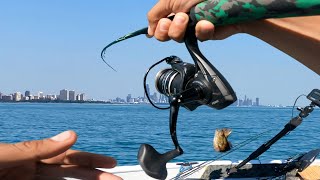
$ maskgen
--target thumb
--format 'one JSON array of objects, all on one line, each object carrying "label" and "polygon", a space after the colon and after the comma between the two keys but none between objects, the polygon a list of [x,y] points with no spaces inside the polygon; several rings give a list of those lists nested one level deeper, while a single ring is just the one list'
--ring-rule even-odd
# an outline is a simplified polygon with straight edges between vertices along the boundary
[{"label": "thumb", "polygon": [[21,142],[14,144],[0,144],[0,168],[8,168],[21,165],[22,164],[39,161],[39,160],[44,159],[50,158],[58,155],[66,151],[76,142],[77,136],[75,132],[71,131],[66,131],[53,137],[47,139]]}]

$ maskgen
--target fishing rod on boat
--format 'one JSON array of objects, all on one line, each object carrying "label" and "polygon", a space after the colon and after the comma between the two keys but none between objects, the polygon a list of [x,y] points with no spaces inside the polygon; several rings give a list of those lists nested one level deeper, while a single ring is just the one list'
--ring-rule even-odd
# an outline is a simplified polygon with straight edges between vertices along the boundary
[{"label": "fishing rod on boat", "polygon": [[299,115],[291,119],[280,132],[267,142],[259,147],[258,149],[253,152],[244,160],[236,166],[232,168],[228,171],[229,175],[236,172],[247,163],[252,160],[255,159],[265,152],[275,143],[280,139],[290,132],[292,131],[302,123],[303,118],[305,118],[312,112],[313,112],[315,106],[316,106],[320,107],[320,91],[319,89],[315,89],[311,91],[307,97],[311,102],[311,104],[303,108],[298,108],[296,109],[300,111]]},{"label": "fishing rod on boat", "polygon": [[[228,82],[218,70],[200,52],[195,34],[195,26],[198,21],[203,20],[207,20],[211,22],[216,26],[220,26],[262,19],[303,16],[315,15],[320,14],[320,1],[300,0],[295,0],[291,1],[281,0],[272,1],[268,0],[251,0],[247,1],[239,0],[228,1],[218,0],[207,0],[193,7],[189,13],[190,19],[185,37],[184,42],[195,64],[186,63],[174,55],[164,59],[151,66],[144,78],[144,86],[145,92],[147,92],[145,83],[148,72],[155,66],[165,61],[172,67],[162,71],[157,74],[156,81],[156,86],[159,92],[169,97],[170,107],[166,108],[161,108],[152,103],[147,95],[151,104],[158,109],[170,109],[169,125],[171,137],[176,149],[163,154],[158,153],[151,145],[146,144],[142,144],[138,153],[138,159],[141,166],[146,173],[150,176],[159,179],[165,179],[167,175],[166,164],[169,161],[183,153],[183,151],[178,142],[176,132],[176,126],[179,108],[181,106],[191,111],[202,105],[206,105],[215,109],[222,109],[235,102],[237,98],[232,88]],[[111,68],[115,70],[105,59],[105,55],[106,49],[115,44],[124,40],[143,34],[148,34],[148,28],[144,28],[124,36],[110,43],[102,50],[101,55],[102,60]],[[173,16],[167,18],[173,19]]]}]

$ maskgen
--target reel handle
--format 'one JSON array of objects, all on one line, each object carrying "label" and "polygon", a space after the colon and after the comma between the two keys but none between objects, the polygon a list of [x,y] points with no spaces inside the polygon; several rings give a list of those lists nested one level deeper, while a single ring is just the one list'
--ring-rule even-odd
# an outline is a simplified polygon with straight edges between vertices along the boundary
[{"label": "reel handle", "polygon": [[174,97],[171,101],[170,106],[170,116],[169,120],[170,134],[175,147],[176,148],[163,154],[160,154],[155,148],[148,144],[142,144],[138,152],[138,160],[140,165],[147,175],[157,179],[164,179],[167,177],[167,173],[166,164],[171,160],[184,153],[183,152],[183,151],[179,144],[177,137],[176,130],[176,125],[178,116],[179,106],[180,108],[179,99]]},{"label": "reel handle", "polygon": [[142,144],[140,147],[138,154],[138,160],[140,164],[140,165],[147,175],[148,175],[156,179],[164,179],[167,177],[167,173],[166,164],[173,159],[182,154],[180,150],[178,149],[174,149],[163,154],[161,154],[152,146],[148,144]]},{"label": "reel handle", "polygon": [[198,4],[190,10],[190,16],[193,22],[197,22],[201,20],[207,20],[218,26],[223,25],[232,24],[249,21],[262,19],[273,18],[279,18],[290,17],[303,16],[320,15],[320,0],[293,0],[295,1],[277,0],[273,1],[269,0],[251,0],[251,2],[246,2],[242,0],[235,0],[231,1],[223,0],[208,0]]}]

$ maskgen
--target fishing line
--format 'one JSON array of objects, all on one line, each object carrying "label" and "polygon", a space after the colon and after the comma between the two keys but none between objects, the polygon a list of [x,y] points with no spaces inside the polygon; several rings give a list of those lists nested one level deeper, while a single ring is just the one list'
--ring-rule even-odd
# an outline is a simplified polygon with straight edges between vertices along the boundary
[{"label": "fishing line", "polygon": [[160,107],[155,105],[151,99],[150,100],[149,94],[147,90],[147,87],[146,82],[148,74],[150,71],[152,69],[159,64],[163,62],[168,60],[168,56],[167,58],[165,58],[157,62],[150,67],[147,71],[144,77],[144,81],[143,79],[144,85],[144,91],[146,95],[147,98],[152,106],[158,109],[163,110],[170,109],[170,105],[169,107]]},{"label": "fishing line", "polygon": [[297,102],[300,97],[305,96],[306,98],[306,95],[302,94],[301,95],[297,97],[292,108],[292,114],[291,118],[293,118],[293,113],[295,106]]},{"label": "fishing line", "polygon": [[184,172],[179,175],[179,177],[175,177],[169,180],[178,180],[182,178],[182,179],[187,177],[195,173],[203,168],[207,165],[217,160],[222,158],[235,151],[256,140],[266,133],[270,132],[270,130],[268,130],[261,133],[246,140],[245,140],[238,144],[228,152],[218,156],[214,157],[214,160],[212,160],[206,161],[196,166],[191,169]]},{"label": "fishing line", "polygon": [[[293,118],[294,114],[293,116],[294,110],[294,109],[299,98],[303,96],[307,97],[306,96],[305,94],[302,94],[298,96],[295,100],[294,104],[292,108],[292,114],[291,118]],[[285,135],[289,135],[291,133],[289,132]]]}]

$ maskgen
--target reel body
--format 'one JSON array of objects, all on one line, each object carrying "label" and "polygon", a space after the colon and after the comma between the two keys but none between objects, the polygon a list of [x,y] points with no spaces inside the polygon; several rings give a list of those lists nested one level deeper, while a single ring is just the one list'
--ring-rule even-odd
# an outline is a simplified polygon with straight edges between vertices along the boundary
[{"label": "reel body", "polygon": [[[232,94],[230,99],[222,93],[225,89],[220,90],[217,84],[216,80],[220,78],[215,75],[208,77],[198,68],[194,65],[189,63],[184,62],[179,58],[175,56],[171,56],[166,58],[166,62],[171,65],[171,69],[164,69],[158,72],[155,79],[155,86],[158,92],[170,98],[170,97],[180,95],[181,101],[179,105],[191,111],[202,105],[206,105],[215,109],[222,109],[226,107],[235,101],[236,97]],[[210,81],[207,80],[210,79]]]}]

